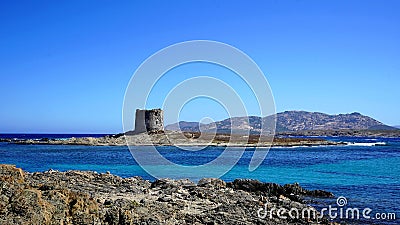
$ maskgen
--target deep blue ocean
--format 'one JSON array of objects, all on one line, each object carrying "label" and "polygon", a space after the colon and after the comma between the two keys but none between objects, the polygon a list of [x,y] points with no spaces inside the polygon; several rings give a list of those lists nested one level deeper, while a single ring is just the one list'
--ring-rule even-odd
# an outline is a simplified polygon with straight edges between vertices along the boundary
[{"label": "deep blue ocean", "polygon": [[[351,222],[363,224],[367,223],[384,224],[400,224],[400,212],[399,208],[400,200],[400,138],[351,138],[337,137],[327,139],[352,143],[346,146],[294,147],[289,148],[277,147],[271,149],[260,167],[252,173],[248,171],[249,162],[254,152],[254,148],[248,148],[233,169],[221,178],[226,181],[231,181],[237,178],[244,178],[257,179],[264,182],[273,182],[281,184],[298,182],[304,187],[310,189],[321,189],[333,192],[337,196],[343,196],[347,198],[347,207],[357,207],[361,209],[368,207],[372,209],[372,215],[377,212],[382,213],[396,213],[396,220],[389,221],[381,220],[364,220]],[[42,171],[53,169],[62,171],[71,170],[91,170],[101,172],[109,171],[113,174],[124,177],[141,176],[146,179],[155,180],[135,162],[127,146],[73,146],[51,145],[18,145],[0,142],[0,163],[13,164],[29,172]],[[157,147],[158,151],[173,162],[185,165],[198,165],[211,161],[222,153],[225,148],[219,147],[210,147],[201,151],[185,151],[172,147]],[[61,138],[89,136],[105,136],[103,135],[45,135],[41,134],[33,135],[20,135],[1,134],[0,138]],[[321,199],[313,203],[317,208],[336,204],[336,198],[330,199]],[[169,177],[173,178],[179,175],[171,173]],[[163,169],[161,164],[159,169]]]}]

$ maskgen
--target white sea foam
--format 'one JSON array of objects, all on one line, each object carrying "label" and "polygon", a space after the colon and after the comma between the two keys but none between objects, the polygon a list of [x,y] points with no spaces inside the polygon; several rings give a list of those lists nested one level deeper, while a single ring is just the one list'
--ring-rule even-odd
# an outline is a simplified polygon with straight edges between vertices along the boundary
[{"label": "white sea foam", "polygon": [[384,142],[367,143],[365,143],[359,142],[361,143],[353,142],[347,142],[345,143],[349,146],[377,146],[386,145],[386,143]]},{"label": "white sea foam", "polygon": [[296,145],[294,146],[271,146],[271,148],[276,149],[284,148],[288,149],[303,148],[321,147],[330,147],[335,145]]}]

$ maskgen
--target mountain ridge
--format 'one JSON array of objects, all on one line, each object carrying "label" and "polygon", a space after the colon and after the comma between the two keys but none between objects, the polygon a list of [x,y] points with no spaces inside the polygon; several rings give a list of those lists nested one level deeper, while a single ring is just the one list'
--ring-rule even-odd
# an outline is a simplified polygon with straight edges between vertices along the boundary
[{"label": "mountain ridge", "polygon": [[371,117],[362,114],[358,112],[343,114],[337,114],[333,115],[320,112],[311,112],[299,110],[279,112],[277,114],[264,117],[253,116],[245,117],[233,117],[207,124],[202,124],[195,122],[182,121],[165,126],[165,130],[180,130],[190,132],[215,132],[220,133],[231,132],[231,130],[235,133],[248,132],[252,133],[271,132],[274,123],[276,120],[276,132],[298,131],[317,130],[395,130],[399,128],[389,126]]}]

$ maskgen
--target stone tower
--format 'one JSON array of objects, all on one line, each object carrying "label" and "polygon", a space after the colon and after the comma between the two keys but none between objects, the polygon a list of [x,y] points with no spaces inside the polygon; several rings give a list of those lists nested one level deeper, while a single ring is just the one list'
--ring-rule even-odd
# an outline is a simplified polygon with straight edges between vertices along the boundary
[{"label": "stone tower", "polygon": [[160,133],[164,132],[163,121],[163,111],[160,109],[156,109],[146,110],[136,109],[135,126],[135,133],[142,133],[146,132],[151,133]]}]

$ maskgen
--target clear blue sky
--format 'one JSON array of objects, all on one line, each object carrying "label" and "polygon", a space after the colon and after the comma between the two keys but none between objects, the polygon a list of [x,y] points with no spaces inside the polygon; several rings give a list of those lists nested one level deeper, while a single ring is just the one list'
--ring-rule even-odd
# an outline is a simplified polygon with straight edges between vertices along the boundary
[{"label": "clear blue sky", "polygon": [[[193,1],[72,1],[16,1],[0,2],[0,65],[1,89],[0,132],[28,132],[110,133],[122,131],[122,105],[125,89],[134,71],[149,56],[162,48],[178,42],[196,39],[206,39],[220,41],[237,47],[252,57],[266,75],[274,94],[277,111],[292,110],[319,111],[334,114],[358,111],[391,125],[400,124],[399,88],[400,80],[400,1],[342,1],[338,0],[324,1]],[[182,119],[196,119],[204,116],[195,104],[188,104],[187,113]],[[222,119],[223,114],[216,114],[214,119]]]}]

